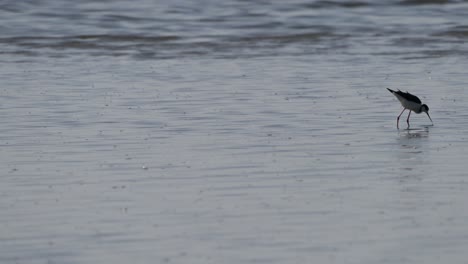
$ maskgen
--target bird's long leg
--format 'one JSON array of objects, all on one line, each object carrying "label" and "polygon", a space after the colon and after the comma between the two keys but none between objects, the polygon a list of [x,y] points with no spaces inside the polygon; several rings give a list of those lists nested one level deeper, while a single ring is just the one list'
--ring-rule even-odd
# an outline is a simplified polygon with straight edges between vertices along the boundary
[{"label": "bird's long leg", "polygon": [[410,127],[409,120],[411,112],[411,110],[409,110],[409,112],[407,120],[408,128]]},{"label": "bird's long leg", "polygon": [[399,120],[401,116],[406,109],[405,107],[397,118],[397,129],[399,129]]}]

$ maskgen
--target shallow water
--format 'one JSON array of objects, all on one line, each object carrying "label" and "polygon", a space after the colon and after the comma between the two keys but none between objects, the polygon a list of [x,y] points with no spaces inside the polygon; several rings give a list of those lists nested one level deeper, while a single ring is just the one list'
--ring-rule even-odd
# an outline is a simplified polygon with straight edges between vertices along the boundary
[{"label": "shallow water", "polygon": [[[419,1],[391,1],[374,4],[369,2],[299,1],[284,3],[257,1],[206,1],[197,5],[183,1],[155,4],[151,1],[99,3],[80,1],[65,5],[58,1],[2,3],[0,90],[0,161],[3,176],[0,188],[0,263],[442,263],[464,263],[468,256],[466,159],[468,154],[467,73],[467,2],[446,1],[442,4]],[[425,115],[411,114],[411,129],[406,129],[405,114],[396,130],[396,117],[402,108],[385,87],[413,92],[429,105],[434,127]]]}]

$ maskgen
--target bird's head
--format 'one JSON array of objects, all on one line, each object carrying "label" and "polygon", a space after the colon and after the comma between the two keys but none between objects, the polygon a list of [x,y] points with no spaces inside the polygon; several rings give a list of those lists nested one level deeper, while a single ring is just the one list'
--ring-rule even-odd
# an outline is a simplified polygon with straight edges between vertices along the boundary
[{"label": "bird's head", "polygon": [[428,113],[429,109],[429,107],[425,104],[424,103],[421,107],[421,111],[427,113]]},{"label": "bird's head", "polygon": [[421,107],[421,112],[425,112],[431,121],[432,122],[433,122],[428,112],[429,112],[429,107],[425,104],[424,103]]}]

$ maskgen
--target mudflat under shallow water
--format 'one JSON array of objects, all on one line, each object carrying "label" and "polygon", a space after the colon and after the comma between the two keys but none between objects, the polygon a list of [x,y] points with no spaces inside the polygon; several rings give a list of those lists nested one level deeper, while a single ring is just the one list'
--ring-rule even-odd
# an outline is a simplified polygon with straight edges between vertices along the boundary
[{"label": "mudflat under shallow water", "polygon": [[[275,3],[230,1],[205,3],[205,8],[181,1],[167,4],[139,1],[135,4],[79,2],[62,7],[58,0],[39,3],[10,3],[2,6],[2,26],[5,33],[1,39],[0,134],[0,263],[406,263],[464,263],[468,257],[467,204],[468,111],[466,29],[468,3],[458,1],[438,3],[420,1],[386,2],[382,3],[318,1],[314,2]],[[396,130],[396,118],[402,107],[386,87],[412,92],[429,106],[434,126],[424,114],[411,114],[411,129],[406,129],[405,114]],[[51,15],[52,7],[67,15]]]}]

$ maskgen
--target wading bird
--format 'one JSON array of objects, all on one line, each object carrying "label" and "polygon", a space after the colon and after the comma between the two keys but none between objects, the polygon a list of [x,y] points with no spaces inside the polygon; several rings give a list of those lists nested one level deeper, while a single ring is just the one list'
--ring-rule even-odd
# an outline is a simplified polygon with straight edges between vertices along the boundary
[{"label": "wading bird", "polygon": [[409,123],[409,119],[412,111],[418,114],[422,112],[425,112],[431,121],[432,125],[433,124],[432,120],[428,112],[429,108],[426,104],[422,104],[421,100],[418,97],[407,92],[406,93],[399,90],[397,91],[392,90],[388,88],[387,88],[392,94],[396,96],[396,97],[404,108],[403,110],[397,118],[397,129],[399,129],[399,120],[404,111],[408,109],[409,111],[408,117],[407,119],[408,129],[410,125]]}]

